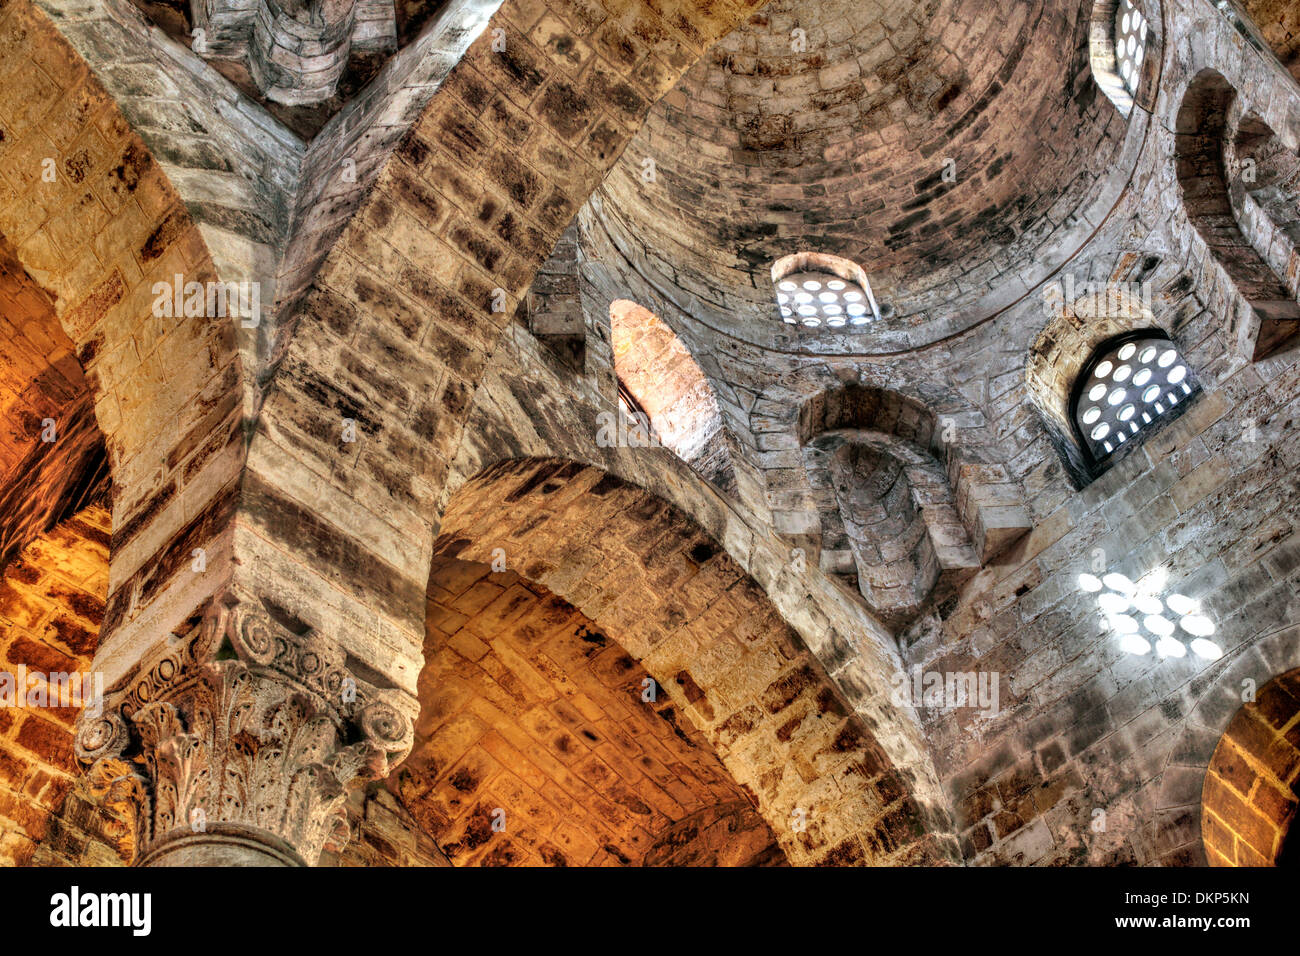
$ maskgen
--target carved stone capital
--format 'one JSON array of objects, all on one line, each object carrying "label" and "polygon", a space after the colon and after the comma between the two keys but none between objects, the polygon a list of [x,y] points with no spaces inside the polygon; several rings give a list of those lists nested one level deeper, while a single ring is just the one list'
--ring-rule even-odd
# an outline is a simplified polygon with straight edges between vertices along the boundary
[{"label": "carved stone capital", "polygon": [[260,607],[225,595],[215,598],[195,631],[143,663],[132,680],[111,695],[101,714],[80,719],[75,746],[80,759],[91,766],[91,789],[108,804],[131,808],[136,816],[136,861],[140,864],[186,862],[314,864],[324,846],[341,847],[348,837],[344,800],[353,782],[383,778],[411,751],[416,701],[396,689],[375,687],[350,672],[341,651],[306,628],[291,628]]}]

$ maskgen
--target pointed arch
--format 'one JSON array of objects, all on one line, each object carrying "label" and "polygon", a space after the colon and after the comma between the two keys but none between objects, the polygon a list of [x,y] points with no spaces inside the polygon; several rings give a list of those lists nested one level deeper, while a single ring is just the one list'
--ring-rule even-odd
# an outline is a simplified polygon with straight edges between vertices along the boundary
[{"label": "pointed arch", "polygon": [[[434,559],[429,587],[420,725],[412,754],[396,775],[396,789],[407,807],[455,865],[670,865],[686,856],[698,865],[783,863],[785,859],[768,824],[754,811],[755,798],[733,780],[692,720],[606,630],[546,588],[508,568],[505,558],[484,564],[441,555]],[[711,832],[720,827],[727,838],[722,847]]]},{"label": "pointed arch", "polygon": [[83,370],[105,445],[112,478],[113,560],[110,594],[100,650],[131,645],[130,629],[154,641],[182,622],[217,581],[188,573],[191,550],[204,545],[215,556],[229,516],[243,454],[241,391],[243,374],[231,320],[224,315],[186,316],[160,306],[173,304],[176,280],[211,287],[218,279],[209,251],[175,188],[85,63],[46,16],[26,0],[18,0],[0,14],[0,47],[7,52],[0,65],[0,109],[7,118],[3,147],[15,175],[0,188],[0,234],[11,246],[18,263],[44,290]]},{"label": "pointed arch", "polygon": [[912,796],[919,768],[897,767],[759,586],[692,520],[657,496],[597,468],[563,460],[518,459],[494,464],[459,488],[448,504],[434,557],[487,564],[503,556],[511,569],[574,605],[621,645],[703,733],[737,783],[753,792],[759,809],[792,864],[845,864],[955,861],[948,811]]}]

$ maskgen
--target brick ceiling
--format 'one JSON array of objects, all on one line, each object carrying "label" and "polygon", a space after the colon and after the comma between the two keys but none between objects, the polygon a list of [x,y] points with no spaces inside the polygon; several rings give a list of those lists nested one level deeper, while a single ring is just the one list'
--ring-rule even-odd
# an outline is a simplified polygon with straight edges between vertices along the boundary
[{"label": "brick ceiling", "polygon": [[736,784],[701,733],[660,688],[651,702],[643,699],[650,680],[644,668],[591,620],[540,585],[477,563],[439,557],[431,574],[421,697],[426,700],[412,757],[397,771],[394,789],[455,865],[781,865],[786,859],[753,805],[753,797]]}]

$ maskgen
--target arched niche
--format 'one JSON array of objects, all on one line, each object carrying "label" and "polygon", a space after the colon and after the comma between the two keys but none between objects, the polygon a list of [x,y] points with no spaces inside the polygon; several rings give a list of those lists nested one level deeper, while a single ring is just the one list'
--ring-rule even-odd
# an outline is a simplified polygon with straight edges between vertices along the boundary
[{"label": "arched niche", "polygon": [[903,627],[934,601],[952,593],[978,569],[1030,529],[1023,503],[1023,492],[1002,467],[978,450],[960,447],[957,417],[940,416],[916,399],[891,390],[853,383],[819,393],[804,404],[799,415],[798,429],[808,481],[818,502],[823,567],[848,579],[862,595],[872,612],[890,627]]},{"label": "arched niche", "polygon": [[[1286,177],[1270,174],[1289,164],[1280,160],[1275,137],[1262,121],[1248,118],[1243,125],[1237,91],[1221,73],[1207,68],[1196,75],[1185,92],[1177,116],[1175,134],[1175,164],[1187,217],[1250,308],[1253,315],[1236,330],[1239,345],[1252,361],[1262,361],[1290,346],[1300,328],[1300,310],[1295,289],[1277,268],[1279,254],[1271,250],[1276,225],[1248,196],[1259,171],[1257,157],[1266,161],[1269,185],[1280,192]],[[1293,250],[1284,257],[1289,263]]]},{"label": "arched niche", "polygon": [[945,473],[937,460],[916,444],[877,430],[849,429],[822,433],[805,448],[805,459],[813,485],[830,483],[856,570],[857,585],[873,614],[890,628],[900,628],[919,615],[933,597],[940,601],[972,576],[981,565],[972,542],[957,513]]}]

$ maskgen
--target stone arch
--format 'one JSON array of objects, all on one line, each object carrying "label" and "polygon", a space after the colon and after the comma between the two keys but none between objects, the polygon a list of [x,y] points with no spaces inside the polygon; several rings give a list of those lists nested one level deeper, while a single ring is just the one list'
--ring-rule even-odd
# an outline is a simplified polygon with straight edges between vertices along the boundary
[{"label": "stone arch", "polygon": [[645,412],[658,440],[721,489],[734,492],[736,486],[730,442],[712,386],[685,344],[662,319],[647,309],[628,300],[615,300],[609,307],[614,368],[617,379],[635,401],[633,409]]},{"label": "stone arch", "polygon": [[913,619],[937,593],[950,593],[984,563],[992,559],[1031,527],[1023,505],[1023,491],[1002,466],[980,449],[960,445],[961,427],[974,423],[964,405],[951,401],[935,406],[891,389],[850,382],[821,392],[807,399],[798,411],[797,434],[820,523],[820,560],[823,568],[848,580],[863,596],[874,613],[895,628]]},{"label": "stone arch", "polygon": [[823,272],[838,276],[846,281],[855,283],[865,288],[869,287],[869,278],[863,268],[858,264],[842,257],[825,253],[804,251],[790,254],[777,259],[771,266],[770,274],[773,285],[792,273],[808,271]]},{"label": "stone arch", "polygon": [[[1243,191],[1238,169],[1230,175],[1226,163],[1237,160],[1231,148],[1233,111],[1239,112],[1238,92],[1223,74],[1211,68],[1198,72],[1184,94],[1177,116],[1175,134],[1175,164],[1186,213],[1191,223],[1253,311],[1254,319],[1248,326],[1255,333],[1249,349],[1253,362],[1265,359],[1284,348],[1300,329],[1300,307],[1295,292],[1259,251],[1254,236],[1246,233],[1231,194]],[[1263,123],[1259,121],[1248,125],[1246,148]],[[1249,338],[1247,327],[1240,331]]]},{"label": "stone arch", "polygon": [[[1048,302],[1053,306],[1053,316],[1032,344],[1025,370],[1027,390],[1032,404],[1075,489],[1083,489],[1116,463],[1122,454],[1100,465],[1094,464],[1079,438],[1072,414],[1072,402],[1078,380],[1099,347],[1110,339],[1148,328],[1171,340],[1183,355],[1185,351],[1167,324],[1157,319],[1151,310],[1149,294],[1144,296],[1140,284],[1102,284],[1082,294],[1071,282],[1068,286],[1050,286]],[[1177,418],[1191,403],[1173,410],[1159,427]]]},{"label": "stone arch", "polygon": [[[230,60],[215,70],[199,57],[213,54],[212,19],[199,9],[167,15],[161,7],[144,14],[136,5],[105,0],[38,0],[98,77],[183,198],[224,280],[246,282],[260,291],[260,320],[254,325],[236,324],[235,332],[243,365],[250,409],[258,406],[257,388],[271,372],[281,341],[280,319],[293,305],[407,131],[501,1],[457,0],[424,8],[405,23],[397,42],[403,44],[368,83],[335,112],[336,98],[326,107],[283,107],[262,99],[254,85],[241,81]],[[196,14],[207,32],[204,51],[190,39],[189,14]],[[383,41],[376,19],[362,16],[373,39]],[[253,8],[236,3],[241,30]],[[231,111],[225,105],[238,97],[242,109]],[[378,50],[363,55],[372,64]]]},{"label": "stone arch", "polygon": [[1255,700],[1243,705],[1226,728],[1207,769],[1202,800],[1201,830],[1207,860],[1211,866],[1276,866],[1300,800],[1296,793],[1300,764],[1300,668],[1274,678],[1258,690]]},{"label": "stone arch", "polygon": [[204,242],[174,188],[87,66],[43,13],[24,1],[9,5],[0,19],[0,61],[7,93],[4,156],[14,172],[0,208],[0,230],[23,270],[44,288],[84,370],[112,473],[114,554],[105,636],[131,621],[131,630],[157,637],[179,624],[197,602],[161,600],[183,589],[208,590],[213,582],[176,574],[194,546],[207,545],[215,555],[242,456],[241,370],[230,320],[223,317],[170,318],[157,315],[158,283],[169,287],[178,273],[187,282],[209,283],[218,279]]},{"label": "stone arch", "polygon": [[[540,265],[659,99],[709,46],[757,7],[759,2],[666,9],[636,0],[600,5],[510,2],[503,3],[426,103],[419,118],[383,163],[345,224],[302,241],[318,252],[317,240],[331,242],[309,281],[295,282],[293,312],[285,312],[240,491],[252,502],[251,559],[235,572],[236,587],[256,594],[261,585],[251,568],[273,561],[296,580],[293,612],[306,620],[319,606],[339,606],[351,621],[378,618],[400,647],[382,666],[390,684],[410,690],[419,667],[428,554],[408,547],[411,538],[433,540],[448,468],[462,439],[465,411]],[[366,629],[341,628],[336,633],[347,652],[366,654]],[[356,442],[343,442],[344,420],[355,426]],[[281,480],[285,474],[312,476],[294,484]],[[504,33],[505,50],[494,49],[494,36]],[[301,517],[317,516],[308,535]]]},{"label": "stone arch", "polygon": [[[737,783],[753,791],[760,811],[793,864],[833,864],[951,860],[955,851],[945,811],[919,803],[910,794],[911,772],[890,762],[869,727],[846,704],[817,661],[758,586],[699,526],[661,499],[596,468],[562,460],[519,459],[496,463],[462,486],[449,501],[434,557],[489,564],[500,547],[509,566],[574,605],[617,640],[705,735]],[[794,819],[807,820],[807,829],[791,830]]]},{"label": "stone arch", "polygon": [[1300,668],[1300,627],[1291,625],[1262,636],[1247,649],[1219,662],[1215,669],[1191,685],[1196,699],[1175,739],[1158,782],[1152,823],[1157,831],[1160,858],[1163,863],[1205,865],[1207,858],[1202,827],[1202,805],[1211,763],[1227,729],[1242,708],[1244,691],[1265,687],[1275,675],[1286,674]]}]

